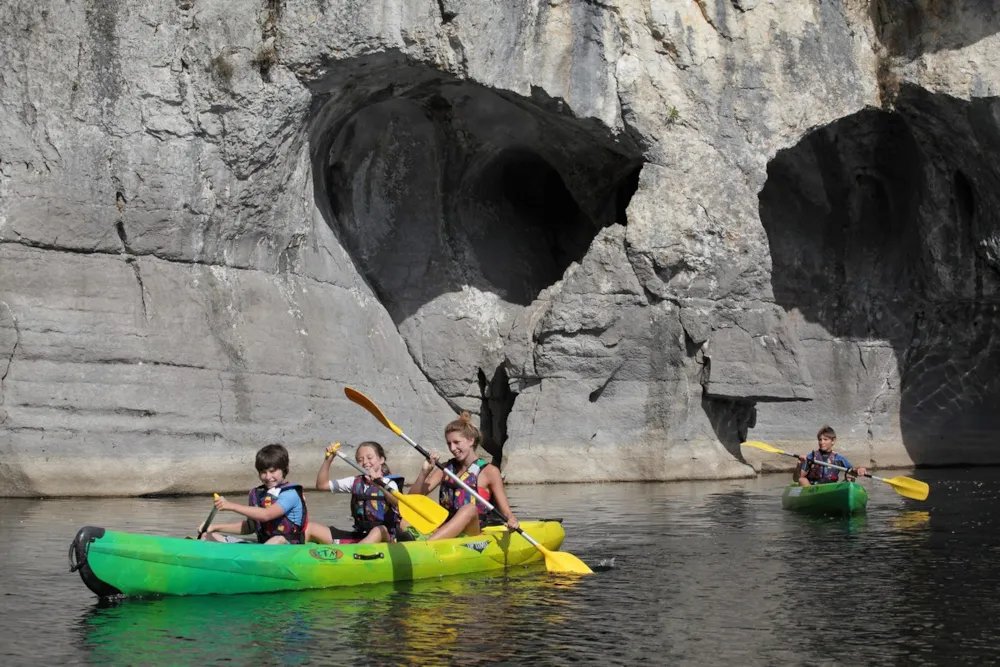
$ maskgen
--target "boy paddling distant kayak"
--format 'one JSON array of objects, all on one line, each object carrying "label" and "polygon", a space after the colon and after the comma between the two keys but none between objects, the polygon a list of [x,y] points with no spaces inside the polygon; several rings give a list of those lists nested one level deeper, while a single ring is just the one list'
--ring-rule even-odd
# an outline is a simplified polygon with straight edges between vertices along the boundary
[{"label": "boy paddling distant kayak", "polygon": [[818,484],[835,483],[839,481],[839,470],[831,466],[837,466],[847,469],[845,476],[846,481],[853,481],[860,475],[864,477],[867,473],[867,469],[862,467],[855,470],[850,462],[843,456],[833,451],[836,441],[836,434],[833,428],[825,424],[817,433],[818,448],[806,456],[796,455],[801,464],[794,477],[800,485],[807,486]]}]

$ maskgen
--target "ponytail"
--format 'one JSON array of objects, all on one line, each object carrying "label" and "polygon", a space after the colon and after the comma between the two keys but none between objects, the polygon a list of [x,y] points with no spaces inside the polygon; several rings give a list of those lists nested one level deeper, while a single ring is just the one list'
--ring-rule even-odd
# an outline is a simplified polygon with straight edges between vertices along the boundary
[{"label": "ponytail", "polygon": [[463,411],[459,418],[449,423],[445,428],[445,436],[452,432],[458,432],[463,436],[473,441],[473,447],[476,448],[481,444],[482,439],[480,431],[472,422],[472,415],[467,411]]}]

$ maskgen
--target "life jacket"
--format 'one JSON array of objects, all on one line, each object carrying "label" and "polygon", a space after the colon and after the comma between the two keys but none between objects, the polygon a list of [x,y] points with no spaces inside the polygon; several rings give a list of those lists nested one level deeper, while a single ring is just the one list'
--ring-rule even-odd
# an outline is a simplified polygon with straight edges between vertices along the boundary
[{"label": "life jacket", "polygon": [[[305,529],[308,522],[308,517],[305,499],[301,485],[294,483],[286,482],[276,487],[281,493],[293,488],[299,495],[302,503],[303,515],[302,526],[297,525],[290,520],[287,514],[273,520],[266,522],[251,521],[256,533],[259,542],[263,543],[275,535],[282,535],[290,544],[303,544],[305,540]],[[266,486],[262,485],[250,490],[249,495],[249,506],[267,508],[276,503],[276,496],[269,494]]]},{"label": "life jacket", "polygon": [[818,450],[807,455],[807,472],[806,476],[810,483],[815,484],[833,483],[839,481],[839,470],[822,465],[818,465],[812,462],[817,460],[836,465],[842,465],[842,463],[838,463],[839,455],[833,452],[825,455]]},{"label": "life jacket", "polygon": [[[478,503],[472,495],[458,484],[450,476],[445,475],[440,484],[439,499],[439,504],[449,511],[449,519],[453,517],[461,507],[471,502],[476,504],[479,516],[480,529],[486,526],[489,512],[482,503]],[[490,463],[483,458],[479,458],[474,463],[470,464],[466,471],[459,477],[463,482],[474,489],[487,501],[491,501],[491,494],[487,489],[478,487],[478,477],[484,467]],[[461,465],[453,458],[444,467],[455,474]]]},{"label": "life jacket", "polygon": [[[399,526],[400,518],[394,507],[385,501],[385,492],[377,485],[373,483],[366,483],[364,476],[359,475],[354,478],[351,490],[351,514],[354,520],[354,531],[368,533],[376,526],[383,525],[387,528],[391,536],[394,536]],[[385,478],[396,482],[397,486],[402,487],[403,477],[398,475],[386,475]]]}]

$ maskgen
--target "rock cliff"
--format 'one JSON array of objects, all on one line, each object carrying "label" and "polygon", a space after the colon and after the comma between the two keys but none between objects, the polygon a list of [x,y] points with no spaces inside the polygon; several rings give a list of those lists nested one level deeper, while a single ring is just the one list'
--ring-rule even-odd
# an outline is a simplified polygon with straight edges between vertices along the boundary
[{"label": "rock cliff", "polygon": [[292,449],[292,477],[311,480],[327,440],[377,439],[389,445],[390,464],[413,477],[415,454],[342,394],[345,384],[367,393],[408,435],[441,449],[441,427],[463,408],[479,414],[490,450],[512,482],[712,478],[753,474],[737,444],[747,437],[805,449],[822,423],[834,424],[852,461],[876,465],[996,462],[988,439],[997,432],[1000,235],[993,204],[999,172],[989,156],[1000,140],[996,69],[1000,23],[987,0],[218,0],[11,0],[0,12],[0,495],[88,495],[203,492],[249,486],[255,449],[278,440]]}]

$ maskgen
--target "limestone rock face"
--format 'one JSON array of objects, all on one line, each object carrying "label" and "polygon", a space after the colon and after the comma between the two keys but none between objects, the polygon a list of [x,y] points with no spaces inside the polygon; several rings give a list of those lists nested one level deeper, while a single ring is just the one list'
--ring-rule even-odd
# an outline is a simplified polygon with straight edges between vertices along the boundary
[{"label": "limestone rock face", "polygon": [[989,2],[916,0],[389,0],[379,3],[342,0],[11,0],[0,12],[0,495],[200,493],[252,486],[254,451],[270,441],[286,442],[292,453],[292,479],[309,482],[329,440],[385,442],[393,470],[414,477],[418,456],[343,395],[345,385],[365,392],[413,438],[441,450],[442,426],[462,409],[478,413],[489,450],[512,482],[709,478],[753,474],[738,447],[746,437],[804,449],[826,421],[841,431],[841,448],[857,463],[993,462],[996,431],[1000,233],[995,217],[998,171],[989,157],[1000,141],[996,100],[997,20]]}]

